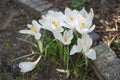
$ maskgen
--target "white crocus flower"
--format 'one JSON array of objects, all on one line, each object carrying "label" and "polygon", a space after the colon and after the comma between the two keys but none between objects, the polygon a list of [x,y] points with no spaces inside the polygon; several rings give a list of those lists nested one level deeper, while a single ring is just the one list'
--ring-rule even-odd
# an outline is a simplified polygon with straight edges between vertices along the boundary
[{"label": "white crocus flower", "polygon": [[92,22],[94,15],[93,10],[92,8],[88,14],[87,11],[83,8],[79,13],[79,23],[76,27],[76,30],[80,33],[82,34],[91,32],[92,31],[95,29],[95,25],[92,26]]},{"label": "white crocus flower", "polygon": [[65,21],[63,21],[67,24],[64,26],[70,29],[75,29],[76,25],[78,25],[79,21],[78,20],[78,11],[76,10],[71,10],[70,8],[66,8],[65,11]]},{"label": "white crocus flower", "polygon": [[39,23],[41,24],[43,29],[47,29],[46,24],[47,26],[47,20],[46,22],[47,18],[45,15],[42,15],[42,19],[39,19]]},{"label": "white crocus flower", "polygon": [[54,12],[50,10],[49,12],[48,10],[48,14],[42,16],[42,20],[39,20],[40,24],[41,24],[46,27],[43,28],[46,29],[52,32],[63,32],[63,26],[65,25],[64,22],[64,14],[61,12]]},{"label": "white crocus flower", "polygon": [[[56,17],[59,17],[63,18],[64,14],[60,11],[56,12],[58,11],[55,11],[49,10],[47,15],[50,16]],[[59,15],[60,16],[58,16],[58,15]]]},{"label": "white crocus flower", "polygon": [[31,30],[25,30],[27,29],[23,30],[20,30],[19,33],[26,34],[34,35],[36,40],[39,40],[41,36],[41,33],[39,32],[42,26],[40,24],[39,25],[37,21],[33,20],[32,23],[33,24],[28,24],[27,27]]},{"label": "white crocus flower", "polygon": [[82,36],[82,39],[80,39],[78,37],[77,44],[78,45],[74,45],[71,50],[70,53],[70,55],[72,55],[76,53],[81,51],[82,50],[84,55],[93,60],[97,59],[96,58],[96,52],[92,49],[89,48],[91,47],[93,42],[92,41],[91,37],[87,34],[85,34]]},{"label": "white crocus flower", "polygon": [[50,17],[47,21],[48,26],[47,27],[48,30],[52,32],[63,32],[64,30],[62,26],[62,22],[59,22],[62,20],[60,18],[52,17]]},{"label": "white crocus flower", "polygon": [[72,39],[73,39],[73,31],[71,30],[67,31],[66,29],[63,34],[63,35],[60,33],[54,33],[54,37],[60,41],[65,45],[69,45],[70,44]]},{"label": "white crocus flower", "polygon": [[19,67],[21,70],[20,71],[24,73],[31,71],[34,69],[41,58],[41,55],[36,61],[32,62],[21,62],[19,63]]},{"label": "white crocus flower", "polygon": [[77,31],[82,34],[85,34],[90,32],[94,30],[95,29],[95,25],[92,26],[92,22],[86,19],[84,20],[80,20],[78,25],[76,27],[76,31]]},{"label": "white crocus flower", "polygon": [[79,14],[85,19],[88,19],[86,18],[91,17],[91,22],[93,20],[94,14],[93,9],[91,8],[89,13],[86,11],[84,7],[83,8],[80,12],[79,10]]}]

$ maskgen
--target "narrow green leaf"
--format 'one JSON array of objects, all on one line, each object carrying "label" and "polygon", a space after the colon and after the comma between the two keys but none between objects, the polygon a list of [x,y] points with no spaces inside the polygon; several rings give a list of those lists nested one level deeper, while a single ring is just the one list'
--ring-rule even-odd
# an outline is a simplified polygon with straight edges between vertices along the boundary
[{"label": "narrow green leaf", "polygon": [[88,80],[87,72],[83,75],[82,80]]},{"label": "narrow green leaf", "polygon": [[85,65],[85,63],[81,63],[80,65],[79,63],[79,67],[81,67]]},{"label": "narrow green leaf", "polygon": [[44,50],[48,50],[46,49],[57,39],[52,40],[47,46],[46,46]]},{"label": "narrow green leaf", "polygon": [[13,51],[13,49],[9,43],[5,42],[6,49],[11,52]]},{"label": "narrow green leaf", "polygon": [[15,61],[21,59],[28,57],[35,55],[37,55],[37,53],[33,54],[29,54],[21,56],[12,60],[13,61]]},{"label": "narrow green leaf", "polygon": [[25,39],[20,38],[16,38],[19,40],[30,44],[37,48],[39,47],[34,43]]}]

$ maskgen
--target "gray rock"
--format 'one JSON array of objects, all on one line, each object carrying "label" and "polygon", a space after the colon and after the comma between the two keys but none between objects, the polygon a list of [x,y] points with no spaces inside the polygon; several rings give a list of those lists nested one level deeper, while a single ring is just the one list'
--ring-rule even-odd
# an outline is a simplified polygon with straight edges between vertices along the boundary
[{"label": "gray rock", "polygon": [[53,8],[55,7],[51,8],[50,10],[55,11],[59,11],[59,9],[57,8]]},{"label": "gray rock", "polygon": [[20,2],[34,9],[34,10],[38,10],[36,11],[40,12],[44,11],[50,8],[51,6],[52,8],[52,4],[49,4],[42,0],[17,0]]},{"label": "gray rock", "polygon": [[106,80],[120,80],[120,59],[118,58],[117,57],[114,51],[113,52],[111,48],[110,48],[105,44],[101,44],[97,46],[93,49],[96,51],[97,55],[97,58],[94,62],[93,60],[93,64],[97,67],[96,68],[95,70],[99,72],[97,73],[101,73],[99,74],[102,75],[105,79]]},{"label": "gray rock", "polygon": [[36,10],[39,12],[42,12],[46,10],[50,10],[48,9],[52,7],[52,4],[45,4],[47,5],[36,6],[35,9]]},{"label": "gray rock", "polygon": [[30,5],[33,3],[31,0],[17,0],[20,2],[29,6]]},{"label": "gray rock", "polygon": [[28,0],[36,3],[43,2],[44,2],[44,0]]},{"label": "gray rock", "polygon": [[53,7],[49,9],[41,12],[42,16],[43,15],[47,14],[49,10],[56,11],[60,11],[58,10],[60,9],[56,8]]},{"label": "gray rock", "polygon": [[96,33],[93,31],[89,33],[90,37],[94,40],[92,41],[96,41],[100,39],[100,36]]},{"label": "gray rock", "polygon": [[35,8],[36,6],[35,2],[32,2],[32,0],[18,0],[19,2],[32,8]]}]

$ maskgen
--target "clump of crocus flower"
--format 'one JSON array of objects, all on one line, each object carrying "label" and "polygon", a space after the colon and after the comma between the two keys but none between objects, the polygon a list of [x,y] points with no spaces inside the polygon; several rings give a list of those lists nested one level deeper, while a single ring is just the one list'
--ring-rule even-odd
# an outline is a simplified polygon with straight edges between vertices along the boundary
[{"label": "clump of crocus flower", "polygon": [[[40,57],[34,62],[21,62],[19,65],[20,69],[21,67],[21,72],[28,72],[34,69],[36,65],[40,60],[43,54],[42,54],[46,49],[43,48],[42,44],[43,44],[41,40],[41,36],[42,34],[40,32],[41,28],[49,31],[52,32],[53,36],[54,36],[55,40],[58,40],[58,42],[62,43],[66,50],[67,53],[63,53],[64,55],[64,60],[66,65],[66,69],[58,69],[56,70],[60,72],[64,72],[64,70],[67,74],[68,77],[69,75],[69,60],[70,55],[74,55],[75,53],[79,53],[80,55],[81,51],[83,55],[90,59],[95,60],[96,58],[96,53],[91,47],[93,43],[93,41],[91,37],[90,37],[88,33],[94,30],[95,26],[95,25],[92,24],[93,18],[94,16],[93,9],[90,9],[90,10],[89,14],[84,7],[81,11],[75,10],[71,10],[70,8],[66,8],[64,12],[65,13],[58,11],[60,12],[55,12],[50,10],[49,12],[48,10],[48,14],[44,15],[42,15],[42,19],[38,19],[40,20],[38,22],[34,20],[33,19],[32,24],[28,24],[27,27],[30,29],[28,30],[25,29],[23,30],[18,31],[23,34],[28,34],[33,35],[38,42],[38,46],[40,50]],[[74,44],[75,45],[71,45],[71,44],[73,39],[76,41]],[[81,37],[77,36],[80,34],[83,36]],[[70,48],[71,49],[67,49],[66,47]],[[72,46],[71,48],[70,45]]]}]

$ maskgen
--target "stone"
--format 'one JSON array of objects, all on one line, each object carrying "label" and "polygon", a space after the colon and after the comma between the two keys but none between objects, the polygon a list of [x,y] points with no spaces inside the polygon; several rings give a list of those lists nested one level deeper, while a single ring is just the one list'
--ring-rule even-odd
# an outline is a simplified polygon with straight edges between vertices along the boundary
[{"label": "stone", "polygon": [[35,8],[36,5],[34,1],[33,3],[31,0],[18,0],[19,2],[28,6],[32,8]]},{"label": "stone", "polygon": [[55,11],[59,11],[59,9],[57,8],[53,8],[55,7],[51,8],[50,10]]},{"label": "stone", "polygon": [[40,12],[47,10],[50,10],[48,9],[52,7],[52,5],[51,4],[48,4],[44,5],[38,6],[34,9]]},{"label": "stone", "polygon": [[20,2],[24,3],[28,3],[32,0],[17,0]]},{"label": "stone", "polygon": [[95,32],[93,31],[89,33],[90,37],[94,40],[92,41],[98,41],[100,38],[100,36]]},{"label": "stone", "polygon": [[31,5],[33,2],[30,0],[17,0],[20,2],[27,5]]},{"label": "stone", "polygon": [[96,68],[93,70],[99,71],[97,72],[101,74],[100,75],[105,79],[102,80],[120,80],[120,59],[118,58],[117,57],[114,51],[109,47],[105,44],[101,44],[93,48],[96,52],[97,56],[96,60],[92,61],[94,65]]},{"label": "stone", "polygon": [[47,2],[43,1],[36,1],[36,2],[33,0],[33,3],[34,1],[36,5],[39,6],[49,4]]},{"label": "stone", "polygon": [[53,7],[49,9],[41,12],[42,16],[43,15],[47,14],[49,10],[56,11],[60,11],[58,10],[60,9],[56,8]]},{"label": "stone", "polygon": [[45,1],[42,0],[28,0],[34,2],[36,3],[43,2]]}]

